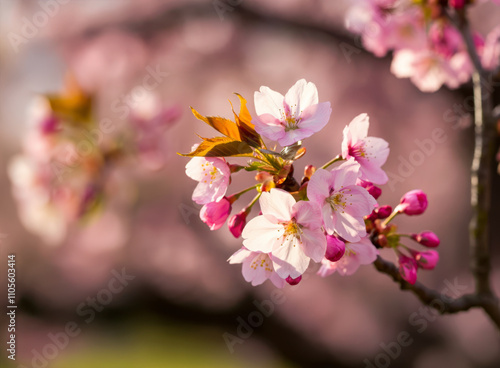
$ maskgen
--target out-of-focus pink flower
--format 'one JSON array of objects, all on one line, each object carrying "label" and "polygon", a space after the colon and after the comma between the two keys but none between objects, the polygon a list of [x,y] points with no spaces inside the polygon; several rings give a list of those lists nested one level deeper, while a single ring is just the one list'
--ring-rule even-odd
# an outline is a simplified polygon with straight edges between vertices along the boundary
[{"label": "out-of-focus pink flower", "polygon": [[303,274],[307,268],[311,259],[319,263],[325,255],[326,247],[326,239],[321,228],[322,223],[320,209],[307,201],[296,202],[291,194],[280,189],[273,188],[268,192],[261,193],[260,202],[262,214],[250,220],[243,230],[242,237],[245,239],[243,243],[246,248],[256,252],[271,253],[274,267],[279,276],[285,279],[289,277],[296,278]]},{"label": "out-of-focus pink flower", "polygon": [[482,54],[482,64],[485,69],[490,70],[494,70],[500,66],[500,26],[497,26],[488,34],[484,43]]},{"label": "out-of-focus pink flower", "polygon": [[248,210],[246,208],[241,211],[235,215],[229,220],[228,225],[230,231],[233,235],[235,238],[239,238],[241,235],[244,228],[246,224],[246,219],[248,214]]},{"label": "out-of-focus pink flower", "polygon": [[318,103],[318,92],[314,83],[301,79],[292,86],[284,97],[280,93],[276,92],[265,86],[261,87],[259,92],[255,92],[254,99],[256,112],[258,117],[254,119],[255,128],[258,133],[267,138],[277,142],[282,146],[287,146],[310,136],[319,131],[327,124],[332,110],[329,102]]},{"label": "out-of-focus pink flower", "polygon": [[250,251],[244,247],[241,248],[228,259],[229,264],[238,264],[242,263],[242,273],[245,280],[255,286],[259,285],[268,279],[277,287],[280,288],[284,287],[285,280],[277,275],[273,267],[273,263],[269,254]]},{"label": "out-of-focus pink flower", "polygon": [[228,164],[223,158],[201,157],[193,157],[186,166],[186,173],[190,178],[199,182],[193,193],[192,198],[193,201],[199,204],[205,204],[219,201],[225,194],[229,185],[230,171]]},{"label": "out-of-focus pink flower", "polygon": [[360,114],[352,120],[350,124],[344,128],[342,146],[342,158],[347,159],[353,157],[360,165],[360,179],[372,182],[376,184],[385,184],[388,180],[386,173],[380,168],[386,161],[389,154],[389,149],[388,144],[384,139],[373,137],[368,137],[369,119],[368,114]]},{"label": "out-of-focus pink flower", "polygon": [[333,262],[325,258],[323,259],[321,268],[318,272],[323,278],[336,272],[343,276],[347,275],[351,275],[356,272],[360,265],[365,265],[373,263],[376,259],[379,252],[367,237],[355,243],[345,243],[345,253],[339,261]]},{"label": "out-of-focus pink flower", "polygon": [[412,238],[420,244],[427,247],[434,248],[440,245],[440,240],[438,236],[434,233],[430,231],[425,231],[418,234],[412,234]]},{"label": "out-of-focus pink flower", "polygon": [[399,78],[410,78],[415,85],[423,92],[433,92],[437,90],[444,84],[451,88],[455,88],[469,80],[473,70],[473,66],[467,52],[466,46],[460,34],[453,26],[439,23],[433,23],[429,30],[429,46],[418,49],[404,49],[396,51],[391,66],[391,72]]},{"label": "out-of-focus pink flower", "polygon": [[334,235],[326,235],[327,242],[327,246],[325,256],[326,259],[332,262],[335,262],[342,258],[345,253],[346,248],[345,243],[336,236]]},{"label": "out-of-focus pink flower", "polygon": [[164,140],[165,136],[165,131],[173,125],[177,121],[181,114],[181,110],[178,106],[164,107],[158,97],[148,93],[132,111],[131,117],[131,121],[138,153],[142,161],[150,170],[159,170],[165,163],[167,152]]},{"label": "out-of-focus pink flower", "polygon": [[437,251],[433,250],[421,251],[423,252],[416,251],[411,249],[410,251],[415,260],[419,268],[430,270],[434,269],[437,264],[439,260],[439,254]]},{"label": "out-of-focus pink flower", "polygon": [[450,59],[446,59],[442,56],[429,49],[414,50],[408,49],[404,49],[395,52],[391,66],[391,71],[397,78],[410,78],[413,83],[423,92],[435,92],[444,84],[453,89],[468,81],[472,72],[472,65],[466,52],[460,52],[453,55]]},{"label": "out-of-focus pink flower", "polygon": [[335,168],[330,172],[323,169],[318,169],[314,174],[309,182],[307,190],[307,195],[309,199],[321,208],[326,231],[331,235],[335,232],[348,241],[355,242],[359,240],[366,235],[366,229],[364,221],[364,217],[369,215],[378,202],[370,195],[366,189],[356,185],[356,181],[359,175],[360,165],[351,157],[348,161]]},{"label": "out-of-focus pink flower", "polygon": [[225,197],[216,202],[211,202],[204,205],[200,211],[200,216],[201,220],[209,226],[210,230],[217,230],[222,227],[229,215],[231,211],[231,204],[229,200]]},{"label": "out-of-focus pink flower", "polygon": [[401,198],[400,203],[395,209],[397,211],[401,213],[405,213],[407,215],[419,215],[423,213],[426,209],[428,205],[427,195],[421,190],[413,190],[408,192]]},{"label": "out-of-focus pink flower", "polygon": [[402,278],[411,284],[415,284],[417,277],[417,262],[412,258],[406,256],[400,253],[398,258],[399,264],[399,271]]}]

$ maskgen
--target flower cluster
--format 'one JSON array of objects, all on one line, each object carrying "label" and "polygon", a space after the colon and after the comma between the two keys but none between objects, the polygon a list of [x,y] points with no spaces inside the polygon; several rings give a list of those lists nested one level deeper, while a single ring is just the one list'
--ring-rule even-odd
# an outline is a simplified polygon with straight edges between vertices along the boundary
[{"label": "flower cluster", "polygon": [[[384,139],[368,136],[369,118],[367,114],[358,115],[344,128],[341,153],[320,167],[305,165],[303,178],[299,182],[293,177],[295,161],[303,157],[306,151],[302,144],[302,140],[321,130],[331,118],[330,102],[319,102],[316,85],[301,79],[284,96],[264,86],[254,95],[256,116],[252,117],[246,106],[246,100],[238,94],[242,106],[238,115],[233,109],[235,121],[219,117],[203,116],[193,109],[194,115],[224,135],[219,137],[205,138],[184,156],[192,157],[186,166],[186,174],[198,183],[192,195],[193,201],[201,205],[200,218],[213,230],[221,228],[231,214],[233,205],[243,194],[254,190],[257,195],[240,211],[228,220],[228,228],[236,238],[243,237],[243,246],[228,259],[231,264],[242,264],[243,278],[254,285],[259,285],[268,279],[279,288],[286,283],[297,285],[312,262],[321,264],[318,273],[324,277],[336,271],[342,275],[351,275],[362,265],[373,263],[377,258],[382,236],[390,238],[394,249],[399,252],[400,244],[392,239],[398,235],[390,221],[398,213],[416,214],[416,203],[422,198],[408,194],[394,212],[387,206],[379,206],[377,202],[382,190],[376,185],[384,184],[389,180],[382,167],[388,158],[389,146]],[[242,170],[255,172],[256,185],[227,196],[232,175]],[[246,165],[231,164],[226,160],[230,157],[248,157]],[[424,268],[427,254],[412,254],[418,265]],[[264,140],[275,141],[283,147],[280,151],[269,149]],[[422,244],[432,242],[426,232],[414,237]],[[251,219],[247,219],[257,201],[260,206],[260,213]]]},{"label": "flower cluster", "polygon": [[159,131],[169,126],[178,116],[177,109],[150,109],[146,113],[144,106],[158,106],[153,103],[144,103],[142,110],[133,110],[128,129],[119,129],[109,118],[96,121],[93,111],[93,98],[79,87],[73,79],[69,79],[64,94],[38,96],[33,104],[28,117],[29,131],[23,143],[23,152],[12,159],[9,165],[9,175],[12,183],[14,196],[18,204],[20,218],[26,228],[41,237],[48,244],[58,244],[64,240],[71,225],[80,223],[101,212],[110,192],[117,194],[123,186],[117,175],[117,165],[126,162],[123,158],[127,156],[138,156],[147,167],[159,167],[161,160],[159,151],[161,135]]},{"label": "flower cluster", "polygon": [[[434,1],[387,0],[361,0],[349,10],[346,20],[348,30],[361,35],[363,46],[377,56],[382,57],[390,50],[394,51],[391,72],[399,78],[409,78],[421,91],[430,92],[438,90],[443,84],[451,88],[456,88],[470,79],[473,71],[473,62],[468,55],[467,46],[456,24],[464,22],[464,7],[468,7],[473,1],[462,0]],[[471,42],[475,44],[478,55],[484,69],[493,70],[500,65],[500,25],[485,38],[478,33],[474,33]]]}]

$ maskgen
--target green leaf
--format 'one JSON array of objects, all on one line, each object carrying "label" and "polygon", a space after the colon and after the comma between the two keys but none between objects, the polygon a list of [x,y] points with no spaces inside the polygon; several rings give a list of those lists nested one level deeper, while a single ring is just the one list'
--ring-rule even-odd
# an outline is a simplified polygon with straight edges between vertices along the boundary
[{"label": "green leaf", "polygon": [[202,138],[203,140],[200,144],[194,151],[187,154],[180,154],[181,156],[192,157],[253,157],[253,150],[247,143],[243,142],[237,141],[229,137],[216,137],[214,138]]}]

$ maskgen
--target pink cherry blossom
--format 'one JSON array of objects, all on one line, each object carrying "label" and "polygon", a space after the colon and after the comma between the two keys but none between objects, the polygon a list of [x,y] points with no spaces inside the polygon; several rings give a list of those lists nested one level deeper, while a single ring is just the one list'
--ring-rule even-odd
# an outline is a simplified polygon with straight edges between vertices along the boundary
[{"label": "pink cherry blossom", "polygon": [[215,202],[211,202],[204,205],[200,211],[200,216],[201,220],[209,226],[210,230],[217,230],[222,227],[229,215],[231,211],[231,204],[229,200],[224,196],[220,201]]},{"label": "pink cherry blossom", "polygon": [[350,124],[344,128],[342,146],[342,158],[347,159],[352,157],[361,165],[360,170],[361,175],[360,179],[369,181],[378,184],[385,184],[388,180],[386,173],[380,168],[386,161],[389,154],[389,150],[388,143],[384,140],[380,138],[368,137],[369,119],[368,114],[360,114],[352,120]]},{"label": "pink cherry blossom", "polygon": [[225,194],[229,185],[230,171],[229,166],[223,158],[213,157],[195,157],[190,160],[186,166],[186,173],[190,178],[199,182],[193,193],[192,198],[193,201],[199,204],[205,204],[219,201]]},{"label": "pink cherry blossom", "polygon": [[318,169],[312,177],[308,184],[307,193],[309,200],[319,206],[322,211],[325,229],[330,236],[335,232],[348,241],[354,242],[358,241],[366,235],[366,229],[364,221],[364,217],[369,215],[377,204],[376,200],[370,195],[366,189],[356,185],[356,181],[359,175],[360,165],[351,157],[348,161],[335,168],[330,172],[323,169]]},{"label": "pink cherry blossom", "polygon": [[276,92],[265,86],[261,87],[259,92],[255,92],[254,99],[256,112],[258,117],[254,119],[255,128],[258,133],[267,138],[277,142],[282,146],[287,146],[308,137],[321,130],[327,123],[330,117],[331,109],[329,102],[318,103],[318,92],[315,84],[301,79],[292,86],[284,97],[280,93]]},{"label": "pink cherry blossom", "polygon": [[376,259],[379,251],[376,248],[366,236],[358,242],[345,244],[345,252],[343,257],[335,263],[325,258],[322,260],[322,264],[318,274],[325,277],[336,272],[343,276],[347,275],[351,275],[356,272],[360,265],[365,265],[373,263]]},{"label": "pink cherry blossom", "polygon": [[232,255],[228,260],[230,264],[242,264],[242,273],[245,280],[255,286],[259,285],[268,279],[278,288],[282,288],[285,284],[285,280],[277,275],[274,269],[272,260],[269,254],[250,251],[244,247],[243,247]]},{"label": "pink cherry blossom", "polygon": [[248,249],[255,252],[271,253],[274,267],[279,276],[285,279],[289,276],[295,279],[304,273],[312,259],[316,262],[320,262],[325,254],[326,248],[326,239],[321,228],[322,223],[320,209],[308,201],[302,201],[296,202],[291,194],[280,189],[273,188],[268,192],[261,193],[260,202],[262,214],[249,221],[242,233],[244,240],[243,244]]}]

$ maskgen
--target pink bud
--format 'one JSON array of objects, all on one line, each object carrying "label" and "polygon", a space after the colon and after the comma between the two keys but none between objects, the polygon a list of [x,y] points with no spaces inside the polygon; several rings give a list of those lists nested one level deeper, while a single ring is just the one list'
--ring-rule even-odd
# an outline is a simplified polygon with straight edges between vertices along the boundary
[{"label": "pink bud", "polygon": [[392,207],[388,205],[384,205],[375,209],[376,214],[378,219],[384,219],[390,216],[392,212]]},{"label": "pink bud", "polygon": [[42,133],[45,134],[50,134],[56,132],[59,124],[59,120],[54,116],[52,116],[45,118],[41,123],[40,128]]},{"label": "pink bud", "polygon": [[452,7],[456,9],[461,9],[465,6],[466,0],[449,0],[449,5]]},{"label": "pink bud", "polygon": [[310,179],[315,172],[316,171],[316,167],[312,165],[307,165],[304,170],[304,177]]},{"label": "pink bud", "polygon": [[423,213],[426,209],[428,205],[427,195],[421,190],[412,190],[404,195],[401,199],[400,204],[395,208],[399,213],[403,212],[408,215],[418,215]]},{"label": "pink bud", "polygon": [[418,234],[412,234],[412,238],[420,244],[427,247],[434,248],[440,245],[440,240],[436,234],[430,231],[425,231]]},{"label": "pink bud", "polygon": [[345,252],[345,243],[338,238],[338,237],[330,235],[326,236],[327,241],[327,245],[325,257],[328,261],[335,262],[341,259]]},{"label": "pink bud", "polygon": [[230,231],[233,235],[235,238],[239,238],[241,235],[244,228],[246,224],[246,219],[248,212],[244,209],[232,217],[231,218],[228,222],[228,226]]},{"label": "pink bud", "polygon": [[369,193],[371,195],[376,199],[378,199],[382,193],[382,190],[369,181],[366,181],[361,179],[357,179],[356,185],[360,186],[366,189]]},{"label": "pink bud", "polygon": [[431,250],[420,252],[412,250],[409,250],[420,268],[429,270],[434,269],[437,264],[439,260],[439,254],[436,250]]},{"label": "pink bud", "polygon": [[201,220],[209,226],[211,230],[216,230],[220,228],[225,222],[231,211],[231,204],[229,200],[224,196],[220,201],[216,202],[211,202],[203,206],[200,212],[200,216]]},{"label": "pink bud", "polygon": [[289,275],[286,279],[286,281],[287,283],[293,286],[294,285],[298,285],[302,278],[302,275],[301,275],[296,278],[295,279],[290,277]]},{"label": "pink bud", "polygon": [[399,254],[399,272],[402,278],[411,284],[415,284],[417,277],[417,262],[412,258],[406,256],[402,254]]}]

